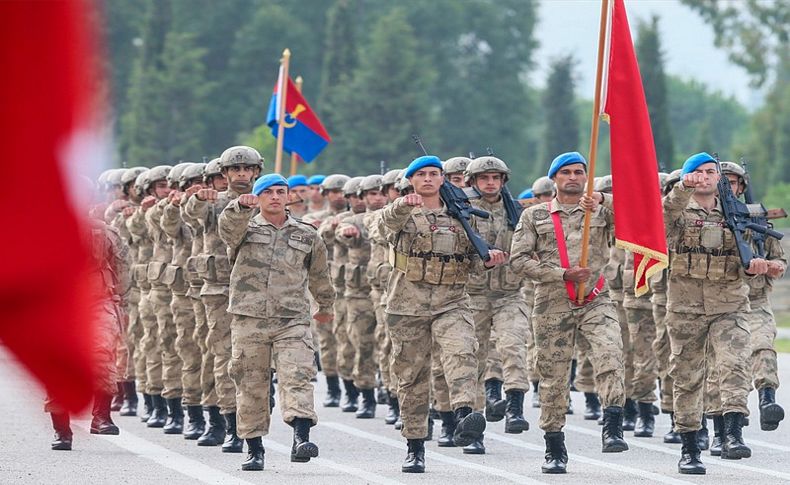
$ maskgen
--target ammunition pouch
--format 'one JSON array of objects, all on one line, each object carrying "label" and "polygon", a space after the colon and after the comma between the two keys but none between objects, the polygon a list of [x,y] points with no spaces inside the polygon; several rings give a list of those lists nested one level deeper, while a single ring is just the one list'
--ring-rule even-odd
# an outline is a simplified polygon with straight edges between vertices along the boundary
[{"label": "ammunition pouch", "polygon": [[468,282],[471,262],[468,256],[457,254],[413,253],[404,253],[394,250],[394,268],[404,273],[407,281],[420,282],[437,285],[463,285]]},{"label": "ammunition pouch", "polygon": [[139,284],[142,283],[147,283],[147,264],[134,264],[132,267],[132,277],[135,282]]},{"label": "ammunition pouch", "polygon": [[184,275],[185,278],[191,286],[199,286],[203,284],[203,280],[201,277],[200,273],[197,269],[196,261],[199,256],[195,257],[189,257],[186,262],[186,265],[184,269],[185,274]]},{"label": "ammunition pouch", "polygon": [[710,249],[702,247],[690,247],[682,246],[673,256],[670,267],[670,271],[673,276],[680,276],[695,279],[706,279],[712,281],[734,281],[740,278],[740,258],[735,251],[718,249]]},{"label": "ammunition pouch", "polygon": [[147,279],[150,283],[165,284],[162,280],[163,278],[164,271],[168,264],[163,262],[149,262],[147,266]]},{"label": "ammunition pouch", "polygon": [[206,282],[220,284],[229,284],[230,274],[230,262],[227,257],[210,255],[199,255],[194,258],[195,269],[200,277]]},{"label": "ammunition pouch", "polygon": [[182,293],[186,292],[187,288],[186,280],[184,278],[184,273],[181,267],[173,265],[168,265],[165,269],[162,275],[161,280],[162,283],[170,287],[173,292]]}]

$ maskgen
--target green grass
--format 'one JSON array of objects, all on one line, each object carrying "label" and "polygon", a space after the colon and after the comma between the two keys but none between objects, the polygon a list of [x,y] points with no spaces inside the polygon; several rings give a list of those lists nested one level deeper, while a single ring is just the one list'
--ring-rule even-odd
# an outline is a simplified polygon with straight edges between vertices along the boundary
[{"label": "green grass", "polygon": [[776,339],[774,343],[775,349],[777,352],[790,353],[790,339]]}]

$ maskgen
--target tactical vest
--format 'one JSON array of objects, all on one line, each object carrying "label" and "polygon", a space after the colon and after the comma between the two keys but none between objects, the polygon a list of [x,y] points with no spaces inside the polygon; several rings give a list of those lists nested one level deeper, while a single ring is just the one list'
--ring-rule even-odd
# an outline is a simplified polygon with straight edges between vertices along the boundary
[{"label": "tactical vest", "polygon": [[671,275],[696,279],[706,279],[712,281],[733,281],[740,278],[740,268],[741,264],[734,237],[732,233],[721,218],[714,220],[701,219],[698,214],[687,210],[684,214],[684,228],[671,255],[670,269]]},{"label": "tactical vest", "polygon": [[391,249],[391,264],[395,269],[404,273],[407,281],[441,285],[463,285],[467,283],[471,266],[470,255],[466,252],[467,246],[462,227],[450,218],[448,225],[445,219],[440,222],[434,214],[427,213],[416,207],[412,212],[411,216],[416,232],[402,231],[398,233],[395,245]]},{"label": "tactical vest", "polygon": [[[500,265],[486,271],[481,274],[477,274],[472,277],[468,284],[468,290],[472,293],[477,293],[490,291],[519,291],[523,285],[524,278],[515,273],[511,268],[510,263],[504,265]],[[491,232],[489,226],[494,224],[494,220],[481,218],[477,220],[477,228],[479,233],[491,244],[497,248],[507,248],[508,251],[511,246],[513,231],[506,226],[496,232],[496,236],[493,241],[488,236]]]}]

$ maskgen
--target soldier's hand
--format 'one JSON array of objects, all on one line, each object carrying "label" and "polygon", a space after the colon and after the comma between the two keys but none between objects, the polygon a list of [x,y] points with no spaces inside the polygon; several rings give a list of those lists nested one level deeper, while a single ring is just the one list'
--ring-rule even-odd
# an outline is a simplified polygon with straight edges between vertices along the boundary
[{"label": "soldier's hand", "polygon": [[768,266],[767,275],[771,278],[780,278],[784,272],[784,268],[782,264],[776,261],[767,261]]},{"label": "soldier's hand", "polygon": [[705,184],[705,175],[700,173],[694,172],[686,174],[683,178],[683,184],[688,188],[696,188],[701,186]]},{"label": "soldier's hand", "polygon": [[189,187],[188,187],[185,192],[188,199],[190,197],[199,191],[203,188],[201,185],[193,185]]},{"label": "soldier's hand", "polygon": [[116,213],[117,213],[121,212],[124,208],[128,207],[130,204],[127,200],[118,199],[113,202],[110,206],[111,210]]},{"label": "soldier's hand", "polygon": [[340,222],[340,220],[337,216],[333,216],[331,220],[331,227],[332,229],[336,229]]},{"label": "soldier's hand", "polygon": [[179,207],[183,193],[176,190],[170,192],[168,196],[168,202],[173,205],[177,207]]},{"label": "soldier's hand", "polygon": [[313,315],[313,319],[315,320],[320,324],[325,324],[329,323],[333,320],[334,316],[333,314],[329,313],[318,312]]},{"label": "soldier's hand", "polygon": [[155,205],[157,201],[156,197],[152,196],[147,196],[142,200],[141,205],[142,210],[145,211]]},{"label": "soldier's hand", "polygon": [[359,231],[357,227],[355,226],[349,226],[344,228],[341,232],[343,236],[348,237],[358,237],[359,235]]},{"label": "soldier's hand", "polygon": [[755,258],[750,261],[749,268],[745,271],[751,275],[760,275],[768,273],[768,264],[766,260],[761,258]]},{"label": "soldier's hand", "polygon": [[218,191],[210,188],[202,188],[197,192],[196,196],[199,200],[203,201],[212,202],[217,200]]},{"label": "soldier's hand", "polygon": [[497,249],[493,249],[488,252],[490,257],[489,261],[485,262],[484,265],[489,268],[499,265],[504,264],[507,260],[508,256],[507,253]]},{"label": "soldier's hand", "polygon": [[131,217],[134,213],[136,209],[135,207],[131,206],[127,206],[121,212],[124,218],[126,218]]},{"label": "soldier's hand", "polygon": [[405,205],[413,207],[421,207],[423,203],[422,196],[418,194],[413,193],[403,196],[403,200]]},{"label": "soldier's hand", "polygon": [[249,208],[254,207],[258,205],[258,197],[253,194],[241,194],[238,199],[239,205]]},{"label": "soldier's hand", "polygon": [[579,204],[585,211],[594,211],[603,200],[603,195],[599,192],[594,192],[589,198],[585,193],[581,198]]},{"label": "soldier's hand", "polygon": [[589,279],[591,275],[591,271],[589,268],[585,268],[577,266],[575,266],[565,270],[563,277],[564,280],[573,282],[578,283],[585,281]]}]

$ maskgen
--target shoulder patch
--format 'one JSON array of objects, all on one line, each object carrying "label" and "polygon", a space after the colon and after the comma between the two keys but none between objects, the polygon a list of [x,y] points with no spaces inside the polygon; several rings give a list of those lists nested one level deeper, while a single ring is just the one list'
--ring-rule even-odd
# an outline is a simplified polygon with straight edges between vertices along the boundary
[{"label": "shoulder patch", "polygon": [[550,214],[548,210],[543,208],[537,208],[532,212],[534,221],[535,220],[544,220],[549,218]]}]

